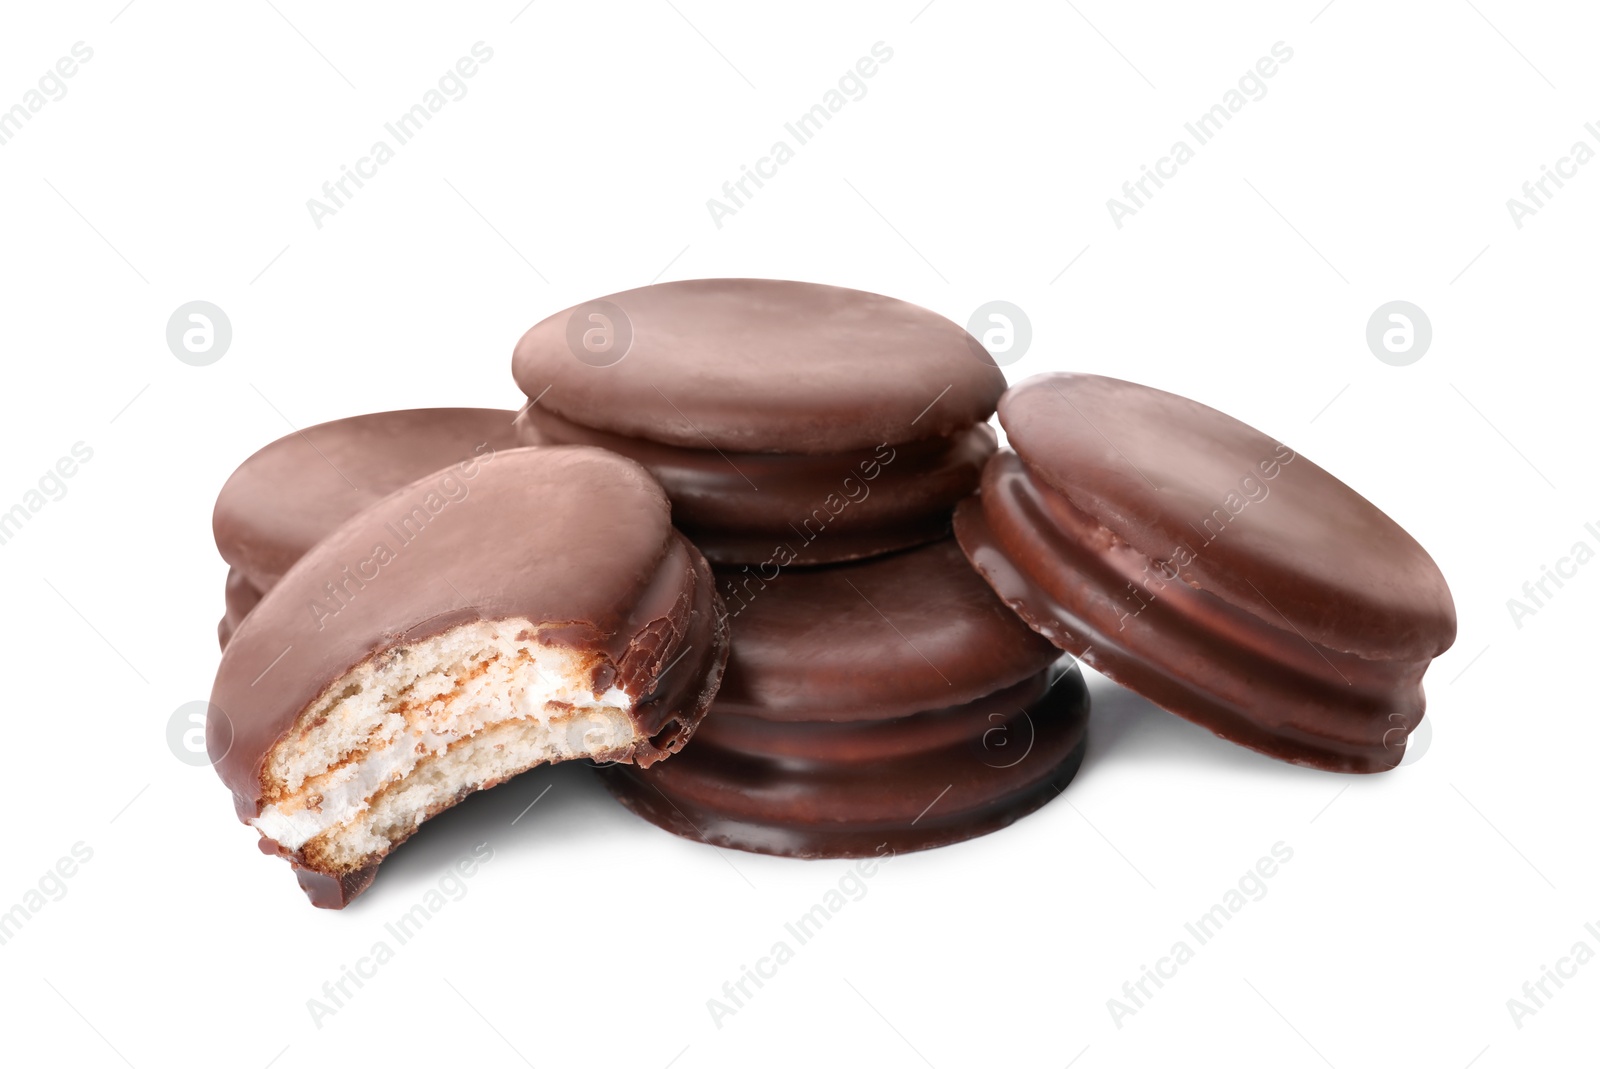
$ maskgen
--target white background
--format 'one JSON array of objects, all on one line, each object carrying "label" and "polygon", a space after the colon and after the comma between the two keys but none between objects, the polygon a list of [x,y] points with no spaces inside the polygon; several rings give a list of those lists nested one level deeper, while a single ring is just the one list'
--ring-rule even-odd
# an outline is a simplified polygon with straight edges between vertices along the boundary
[{"label": "white background", "polygon": [[[1003,1065],[1507,1066],[1592,1064],[1600,964],[1588,964],[1519,1029],[1506,1003],[1600,924],[1593,824],[1597,727],[1590,680],[1600,565],[1588,565],[1518,627],[1506,605],[1600,520],[1593,478],[1598,161],[1516,228],[1505,203],[1600,120],[1595,13],[1584,5],[1452,0],[1191,4],[900,2],[761,5],[705,0],[388,5],[100,0],[5,9],[0,40],[0,106],[10,107],[78,40],[94,57],[0,152],[5,404],[0,506],[10,507],[80,440],[93,457],[0,553],[8,707],[1,910],[81,841],[94,855],[0,952],[0,1057],[10,1064],[285,1067],[355,1061],[496,1066]],[[722,852],[667,835],[615,806],[584,768],[537,771],[437,819],[386,864],[372,891],[342,914],[310,909],[282,861],[261,857],[212,771],[176,760],[164,737],[173,710],[209,694],[225,570],[210,541],[210,505],[234,464],[290,427],[396,406],[521,404],[508,372],[511,345],[533,321],[578,301],[663,278],[781,276],[867,288],[921,303],[960,321],[994,298],[1026,309],[1034,340],[1010,377],[1069,367],[1144,381],[1218,406],[1282,439],[1361,490],[1417,536],[1449,577],[1460,615],[1459,641],[1428,673],[1432,743],[1413,765],[1355,779],[1286,766],[1230,746],[1097,680],[1089,759],[1067,795],[1005,832],[895,861],[720,1029],[707,1006],[848,868]],[[481,39],[495,54],[453,102],[319,230],[305,204]],[[1105,204],[1281,40],[1294,58],[1139,214],[1115,227]],[[319,1029],[306,1006],[479,840],[495,854],[447,908]],[[881,40],[894,57],[742,210],[715,227],[705,204]],[[1107,1006],[1280,840],[1295,852],[1255,901],[1119,1029]],[[1381,364],[1363,337],[1374,308],[1412,300],[1432,318],[1433,347],[1411,367]],[[173,309],[200,298],[226,310],[235,338],[213,366],[180,364],[164,340]]]}]

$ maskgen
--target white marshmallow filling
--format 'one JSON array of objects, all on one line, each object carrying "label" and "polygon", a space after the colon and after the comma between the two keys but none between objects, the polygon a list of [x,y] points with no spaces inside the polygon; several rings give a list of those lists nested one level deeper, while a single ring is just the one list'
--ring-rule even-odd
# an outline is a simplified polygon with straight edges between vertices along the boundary
[{"label": "white marshmallow filling", "polygon": [[264,797],[253,827],[316,868],[342,872],[368,864],[412,832],[423,820],[470,792],[544,763],[583,758],[620,759],[643,740],[630,714],[636,699],[618,686],[596,695],[592,688],[595,655],[538,642],[539,626],[524,618],[468,623],[418,643],[383,652],[359,665],[327,689],[269,754],[263,774]]}]

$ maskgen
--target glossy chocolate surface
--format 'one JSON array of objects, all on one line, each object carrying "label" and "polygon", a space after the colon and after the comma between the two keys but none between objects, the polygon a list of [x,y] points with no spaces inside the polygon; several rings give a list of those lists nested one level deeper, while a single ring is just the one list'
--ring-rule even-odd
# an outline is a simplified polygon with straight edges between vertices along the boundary
[{"label": "glossy chocolate surface", "polygon": [[889,719],[970,702],[1038,673],[1059,657],[1058,651],[1010,612],[969,565],[953,538],[930,545],[853,564],[783,572],[766,583],[751,569],[717,568],[718,589],[728,610],[733,636],[728,668],[715,704],[716,710],[780,721],[852,721]]},{"label": "glossy chocolate surface", "polygon": [[1079,673],[1050,670],[1060,653],[1007,610],[949,541],[850,565],[786,572],[759,588],[726,568],[717,572],[732,626],[732,646],[723,686],[691,746],[673,760],[643,773],[618,767],[604,773],[614,794],[647,819],[678,834],[740,849],[800,856],[869,856],[885,843],[893,850],[919,849],[967,839],[1007,824],[1047,801],[1071,778],[1081,757],[1089,701]]},{"label": "glossy chocolate surface", "polygon": [[516,412],[491,409],[416,409],[366,414],[317,425],[287,435],[258,450],[232,474],[219,493],[213,513],[213,532],[221,556],[259,591],[267,590],[303,555],[327,533],[364,508],[413,481],[450,464],[537,442],[520,439],[513,424]]},{"label": "glossy chocolate surface", "polygon": [[831,454],[742,453],[678,447],[591,430],[544,411],[542,403],[531,407],[519,423],[533,443],[586,444],[607,448],[641,462],[661,482],[672,503],[674,523],[716,564],[821,564],[857,559],[946,538],[953,505],[977,488],[984,463],[996,451],[996,434],[988,424],[978,424],[944,437]]},{"label": "glossy chocolate surface", "polygon": [[[1404,755],[1406,737],[1423,716],[1422,674],[1454,638],[1454,607],[1438,567],[1393,521],[1310,461],[1221,413],[1145,387],[1087,376],[1054,375],[1031,379],[1001,402],[1001,418],[1018,453],[1002,451],[986,467],[981,495],[958,506],[955,533],[977,570],[1029,625],[1115,680],[1225,738],[1284,760],[1338,772],[1375,772],[1394,767]],[[1417,597],[1417,603],[1389,613],[1375,576]]]},{"label": "glossy chocolate surface", "polygon": [[728,848],[798,857],[867,857],[936,847],[970,839],[1009,825],[1056,797],[1074,776],[1083,758],[1089,699],[1078,669],[1046,671],[967,705],[878,721],[772,721],[712,710],[690,747],[671,761],[645,771],[614,765],[601,770],[610,791],[638,815],[679,836]]},{"label": "glossy chocolate surface", "polygon": [[232,635],[242,621],[260,600],[263,595],[239,569],[230,567],[225,584],[225,613],[218,625],[219,645],[225,649]]},{"label": "glossy chocolate surface", "polygon": [[541,632],[540,640],[594,655],[594,693],[619,685],[641,699],[633,715],[641,733],[653,739],[639,744],[631,759],[645,765],[681,747],[710,702],[726,655],[726,624],[704,558],[670,526],[666,497],[645,470],[625,458],[583,446],[506,450],[433,473],[382,499],[337,528],[297,562],[244,619],[224,652],[211,699],[232,726],[232,745],[224,754],[221,722],[208,723],[208,740],[218,773],[233,792],[241,820],[259,813],[263,761],[272,747],[327,688],[359,663],[473,620],[520,618],[559,625]]},{"label": "glossy chocolate surface", "polygon": [[1291,627],[1323,646],[1379,659],[1433,657],[1451,645],[1455,631],[1455,610],[1445,579],[1427,552],[1391,518],[1337,478],[1262,432],[1198,402],[1134,383],[1092,375],[1037,375],[1009,390],[998,407],[1010,444],[1037,478],[1149,559],[1172,566],[1181,582],[1213,594],[1261,618]]},{"label": "glossy chocolate surface", "polygon": [[750,452],[830,454],[949,435],[989,418],[1006,381],[984,349],[962,327],[927,309],[881,295],[811,283],[758,279],[703,279],[652,285],[602,298],[626,320],[614,325],[618,347],[629,332],[632,342],[618,361],[600,367],[575,355],[571,333],[575,314],[582,319],[593,302],[560,312],[533,326],[516,345],[512,367],[519,386],[544,409],[585,427],[686,448]]}]

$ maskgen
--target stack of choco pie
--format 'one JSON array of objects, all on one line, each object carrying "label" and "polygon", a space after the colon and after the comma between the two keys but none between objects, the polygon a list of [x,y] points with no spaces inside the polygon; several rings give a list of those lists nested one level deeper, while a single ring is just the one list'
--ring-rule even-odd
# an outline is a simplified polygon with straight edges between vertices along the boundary
[{"label": "stack of choco pie", "polygon": [[[216,542],[230,569],[207,748],[264,851],[288,859],[315,905],[340,907],[369,885],[381,860],[428,818],[469,794],[544,762],[589,758],[627,808],[675,834],[727,847],[802,857],[863,856],[949,844],[1003,827],[1055,797],[1082,762],[1089,697],[1065,650],[1177,714],[1267,755],[1332,771],[1371,772],[1394,767],[1423,712],[1422,671],[1454,640],[1454,605],[1434,561],[1384,513],[1293,450],[1220,412],[1152,388],[1091,375],[1041,375],[1010,389],[989,354],[959,326],[921,307],[856,290],[768,280],[699,280],[646,287],[580,305],[535,324],[516,346],[512,370],[528,401],[519,411],[424,409],[353,417],[295,433],[258,451],[227,481],[214,512]],[[997,408],[1011,448],[1000,450],[989,420]]]},{"label": "stack of choco pie", "polygon": [[761,280],[698,280],[628,291],[557,314],[532,327],[516,346],[512,370],[532,403],[521,425],[543,442],[598,445],[636,459],[659,479],[673,503],[674,521],[711,560],[729,617],[731,646],[724,682],[691,747],[650,770],[615,764],[603,773],[612,792],[635,813],[680,835],[747,850],[810,857],[856,856],[942,845],[999,828],[1048,801],[1070,780],[1082,757],[1089,700],[1077,670],[1051,671],[1061,652],[1008,611],[962,556],[950,533],[953,506],[974,491],[997,442],[989,421],[1006,382],[990,355],[959,326],[925,309],[886,297],[841,288]]}]

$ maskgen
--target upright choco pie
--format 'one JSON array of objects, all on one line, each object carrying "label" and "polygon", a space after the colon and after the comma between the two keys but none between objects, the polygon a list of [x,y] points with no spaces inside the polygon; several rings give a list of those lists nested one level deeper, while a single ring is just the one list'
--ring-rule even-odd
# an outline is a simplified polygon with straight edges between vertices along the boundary
[{"label": "upright choco pie", "polygon": [[715,563],[785,566],[850,560],[947,536],[951,508],[977,486],[983,464],[997,446],[988,419],[1006,382],[987,352],[960,326],[926,309],[877,294],[799,282],[752,279],[712,279],[669,283],[623,292],[558,313],[531,327],[516,346],[512,364],[516,380],[532,401],[520,426],[541,441],[602,446],[641,461],[661,481],[673,503],[675,521]]},{"label": "upright choco pie", "polygon": [[1033,377],[1008,391],[998,408],[1011,448],[988,461],[980,495],[960,503],[955,523],[956,536],[977,570],[1031,626],[1121,684],[1235,742],[1288,761],[1334,771],[1375,773],[1397,765],[1425,708],[1421,679],[1432,659],[1453,644],[1456,622],[1453,600],[1439,568],[1418,543],[1378,508],[1307,458],[1241,422],[1192,400],[1133,383],[1091,375],[1054,374]]},{"label": "upright choco pie", "polygon": [[539,443],[529,435],[517,435],[514,412],[490,409],[443,408],[391,411],[354,416],[298,430],[261,448],[236,469],[220,491],[213,513],[213,533],[220,554],[230,566],[225,593],[226,612],[218,628],[220,643],[225,646],[239,622],[294,563],[335,527],[370,504],[418,478],[454,463],[463,482],[470,482],[484,458],[500,450]]},{"label": "upright choco pie", "polygon": [[609,767],[601,771],[614,795],[640,816],[679,835],[731,848],[802,857],[845,857],[928,848],[967,839],[1005,826],[1050,800],[1071,779],[1081,761],[1088,709],[1087,693],[1077,668],[1052,671],[1060,652],[1017,620],[972,570],[953,539],[836,567],[790,570],[767,582],[721,569],[718,582],[731,615],[732,645],[725,680],[692,744],[672,760],[648,769]]},{"label": "upright choco pie", "polygon": [[[288,858],[314,905],[339,908],[369,885],[380,861],[426,819],[468,795],[541,763],[584,758],[649,765],[681,748],[710,704],[727,656],[727,625],[707,562],[670,524],[668,501],[648,472],[630,460],[586,446],[498,451],[467,484],[453,466],[431,474],[371,504],[321,539],[266,592],[227,645],[217,674],[207,726],[208,751],[244,822],[259,831],[263,850]],[[357,585],[345,585],[350,574],[368,576]]]}]

